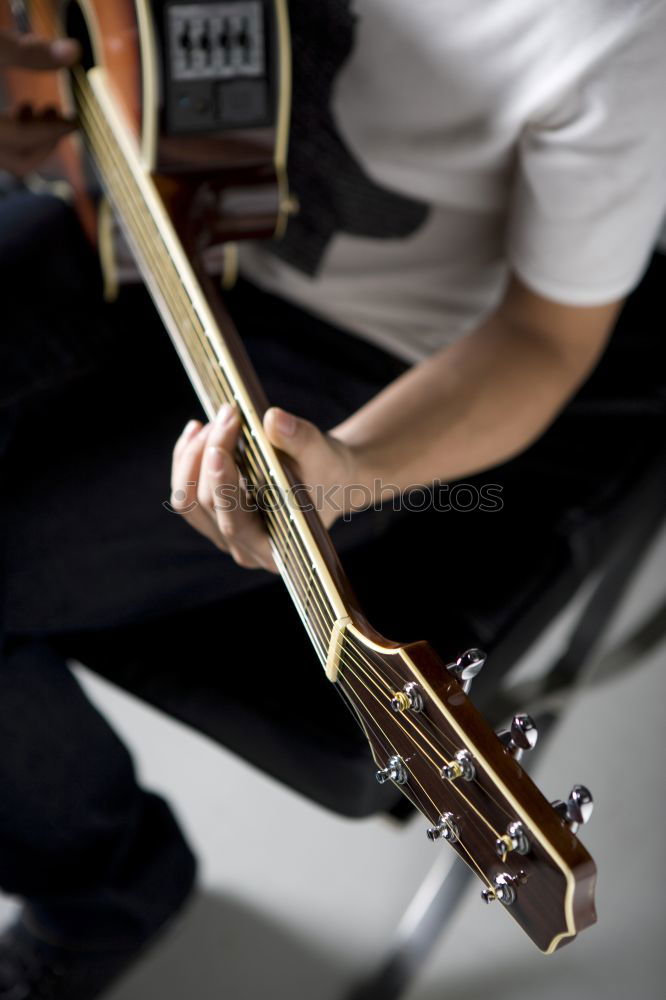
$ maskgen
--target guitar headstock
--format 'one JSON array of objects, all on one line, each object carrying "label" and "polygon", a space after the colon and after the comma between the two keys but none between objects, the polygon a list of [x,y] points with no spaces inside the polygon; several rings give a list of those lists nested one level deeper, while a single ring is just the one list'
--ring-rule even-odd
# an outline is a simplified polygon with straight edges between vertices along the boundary
[{"label": "guitar headstock", "polygon": [[448,843],[480,878],[485,902],[500,901],[540,949],[548,954],[575,937],[580,930],[595,922],[594,894],[596,865],[575,834],[592,812],[592,797],[584,786],[575,786],[567,802],[548,802],[518,762],[524,752],[536,744],[537,730],[528,715],[516,716],[508,730],[497,735],[466,695],[473,676],[483,665],[484,655],[471,649],[454,664],[445,665],[426,642],[388,649],[370,640],[352,625],[344,633],[336,680],[362,725],[370,744],[380,782],[393,781],[428,820],[428,839]]}]

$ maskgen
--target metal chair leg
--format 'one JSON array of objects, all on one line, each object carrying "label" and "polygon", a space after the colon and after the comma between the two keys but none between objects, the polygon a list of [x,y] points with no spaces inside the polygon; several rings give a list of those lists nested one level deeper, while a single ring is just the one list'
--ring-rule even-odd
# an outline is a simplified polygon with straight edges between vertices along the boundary
[{"label": "metal chair leg", "polygon": [[[378,970],[367,979],[353,987],[344,1000],[396,1000],[404,994],[456,913],[464,893],[476,877],[454,852],[443,846],[442,852],[428,872],[402,917],[388,956]],[[536,720],[539,731],[539,743],[534,752],[530,754],[529,767],[530,771],[547,744],[562,713],[556,709],[538,715]]]},{"label": "metal chair leg", "polygon": [[[492,714],[498,722],[520,708],[530,707],[535,714],[539,735],[537,752],[530,754],[528,770],[532,769],[546,746],[567,706],[568,700],[578,685],[582,685],[600,639],[622,598],[629,582],[661,521],[661,513],[641,523],[633,538],[626,542],[609,562],[601,579],[582,611],[565,652],[537,681],[495,693]],[[452,851],[444,851],[432,866],[402,918],[388,957],[375,973],[348,993],[344,1000],[396,1000],[403,995],[455,914],[464,892],[473,879],[472,873]],[[648,650],[664,636],[664,610],[663,606],[624,643],[590,670],[590,682],[615,671],[628,653]]]},{"label": "metal chair leg", "polygon": [[404,914],[397,930],[394,942],[388,957],[378,971],[348,994],[345,1000],[397,1000],[403,993],[455,914],[464,892],[474,876],[453,851],[444,849],[426,876]]}]

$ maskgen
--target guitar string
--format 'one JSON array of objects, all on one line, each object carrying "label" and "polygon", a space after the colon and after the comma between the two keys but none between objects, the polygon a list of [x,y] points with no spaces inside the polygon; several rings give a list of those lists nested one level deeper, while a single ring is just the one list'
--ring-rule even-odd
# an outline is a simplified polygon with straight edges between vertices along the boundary
[{"label": "guitar string", "polygon": [[[457,785],[454,781],[448,785],[449,790],[457,794],[473,811],[498,839],[500,835],[491,823],[481,814],[477,808],[467,797],[462,790]],[[351,669],[352,674],[366,689],[383,710],[389,714],[390,710],[384,704],[362,679]],[[439,777],[439,769],[437,765],[427,753],[420,747],[418,747],[421,754],[435,769]],[[407,732],[404,727],[400,726],[403,732]],[[395,722],[395,718],[391,712],[391,717]]]},{"label": "guitar string", "polygon": [[[484,882],[492,889],[493,887],[490,881],[474,858],[471,851],[460,838],[455,842],[465,853],[469,858],[472,865],[477,871]],[[439,810],[436,803],[429,794],[424,786],[414,773],[410,771],[411,776],[421,789],[423,793],[430,802],[434,808],[435,814],[439,819]],[[385,744],[377,734],[373,725],[364,719],[366,725],[373,731],[373,735],[376,741],[382,748],[387,757],[391,755]],[[427,814],[420,797],[411,786],[410,791],[416,800],[416,804],[421,813],[427,817]],[[349,684],[349,689],[353,692],[353,687]],[[394,752],[396,748],[389,743]],[[406,763],[407,770],[410,770]]]},{"label": "guitar string", "polygon": [[[436,731],[435,735],[430,733],[419,725],[408,713],[400,716],[405,719],[416,732],[420,734],[435,754],[443,755],[442,764],[452,762],[446,751],[455,753],[460,748],[459,744],[443,732],[443,730],[428,717],[427,719]],[[354,644],[354,649],[380,681],[384,682],[388,691],[389,701],[404,679],[397,675],[399,679],[397,683],[391,683],[391,680],[381,668],[370,660],[355,636],[345,632],[341,641],[347,641]],[[478,786],[481,793],[491,799],[492,803],[510,820],[512,814],[485,789],[476,776],[471,783]],[[440,750],[430,741],[431,734],[433,739],[439,740],[443,744],[449,744]],[[362,669],[366,677],[370,677],[369,671],[364,670],[361,663],[352,657],[352,661]],[[377,683],[373,681],[382,693],[385,694]],[[347,665],[343,659],[343,665]]]},{"label": "guitar string", "polygon": [[[318,606],[316,610],[318,619],[313,628],[308,628],[309,637],[314,640],[313,632],[316,632],[316,639],[313,643],[315,647],[320,653],[321,658],[325,659],[321,646],[321,639],[324,637],[319,635],[320,630],[319,626],[323,624],[325,628],[329,627],[334,623],[331,621],[326,621],[327,613],[326,609],[322,606],[319,588],[315,588],[313,594],[313,588],[306,582],[305,586],[306,594],[306,600],[304,606],[304,614],[300,617],[310,619],[307,608],[307,604],[313,597],[317,602]],[[178,317],[179,312],[182,317],[182,312],[173,306],[173,300],[168,302],[170,310]],[[250,449],[249,458],[256,470],[257,465],[253,452]],[[296,567],[300,572],[301,568],[300,565],[296,561]],[[286,552],[282,552],[284,566],[285,560]],[[144,253],[149,256],[148,252],[144,246]],[[294,553],[296,560],[298,559],[298,554]],[[293,566],[293,560],[289,557],[289,560]],[[289,537],[287,534],[287,542],[289,545]],[[312,568],[311,565],[309,568],[311,573]],[[321,618],[325,619],[322,624]],[[227,390],[227,395],[231,394]],[[278,527],[281,527],[278,522]]]},{"label": "guitar string", "polygon": [[[223,394],[223,400],[226,396],[226,401],[233,402],[233,395],[228,387],[225,386],[221,379],[218,379],[219,387],[211,386],[210,379],[215,369],[211,371],[203,367],[200,373],[203,382],[208,384],[204,385],[212,399],[216,398],[216,388],[220,388]],[[144,256],[155,266],[155,257],[151,254],[149,245],[147,241],[145,233],[140,234],[134,233],[135,238],[141,245],[141,250]],[[170,311],[176,320],[182,319],[182,311],[175,306],[173,300],[165,289],[159,289],[163,296]],[[274,511],[266,511],[266,518],[269,523],[269,527],[282,527],[279,523],[275,524],[277,520]],[[321,603],[321,598],[320,603],[321,612],[325,619],[329,616],[331,628],[335,619],[331,617],[329,613]],[[253,446],[248,442],[246,443],[250,446],[246,449],[251,459],[255,458],[253,451]],[[321,642],[324,638],[324,634],[318,636],[318,642],[316,646],[321,653],[322,651]],[[277,547],[280,548],[280,540],[273,535],[273,539]],[[262,476],[265,471],[266,479],[270,475],[267,470],[262,470]],[[285,533],[285,537],[289,543],[290,535]],[[294,559],[298,559],[298,553],[293,552]],[[120,198],[119,193],[116,189],[115,194],[116,198]],[[305,606],[302,613],[307,614]],[[317,594],[319,598],[326,595]],[[256,470],[257,466],[256,460],[254,463]],[[96,155],[101,159],[99,152]],[[269,482],[269,487],[273,488]]]},{"label": "guitar string", "polygon": [[[306,591],[308,594],[308,600],[311,593],[311,589],[306,583]],[[92,110],[93,117],[95,113],[94,110],[94,105],[92,101],[89,103]],[[178,310],[175,310],[172,303],[169,303],[172,314]],[[225,386],[221,386],[227,395],[231,395],[229,391]],[[326,612],[325,608],[321,608],[321,602],[319,606],[323,615],[325,616]],[[314,596],[319,599],[320,593],[315,592]],[[83,91],[84,100],[87,96],[85,91]],[[308,560],[310,572],[312,567],[311,568],[310,560]],[[330,623],[326,622],[327,626],[333,624],[332,620]],[[108,128],[108,123],[104,123]],[[254,457],[251,453],[251,458],[255,458]],[[219,364],[214,367],[218,368]],[[256,462],[254,462],[256,468]],[[131,198],[131,191],[130,196]]]},{"label": "guitar string", "polygon": [[[370,668],[380,679],[384,679],[390,694],[395,690],[395,686],[390,683],[390,679],[387,679],[372,661],[368,659],[367,655],[360,645],[356,645],[355,649]],[[482,786],[477,776],[471,782],[477,785],[482,794],[486,795],[507,819],[511,819],[512,814],[495,798],[493,794]],[[435,753],[440,753],[430,740],[426,731],[422,729],[407,712],[402,717],[406,719],[415,730],[423,733],[423,738]],[[450,750],[456,751],[456,743],[441,730],[441,728],[428,719],[439,735],[434,738],[450,744]],[[452,763],[446,757],[442,763]],[[355,637],[349,636],[350,641],[356,642]]]},{"label": "guitar string", "polygon": [[[307,615],[307,603],[310,599],[312,594],[312,588],[311,584],[307,583],[306,586],[307,599],[306,600],[305,611]],[[308,560],[309,565],[309,569],[310,575],[313,567],[311,566],[309,558]],[[323,615],[326,615],[326,610],[322,608]],[[315,592],[315,597],[319,597],[321,595]],[[296,558],[299,558],[298,554],[295,552]],[[265,471],[267,476],[268,478],[268,473],[266,469]],[[329,623],[327,625],[332,623],[335,619],[334,619]]]},{"label": "guitar string", "polygon": [[[361,660],[351,657],[351,663],[359,667],[364,675],[376,685],[382,695],[388,694],[389,703],[395,692],[390,686],[388,692],[382,689],[379,684],[365,668],[362,661],[364,660],[370,668],[381,679],[381,675],[363,651],[355,638],[347,633],[343,633],[337,640],[339,645],[348,642],[353,644],[353,649],[361,656]],[[451,762],[445,754],[446,748],[439,750],[428,738],[424,733],[424,740],[434,753],[442,756],[442,764]],[[410,716],[401,714],[399,715],[393,714],[397,724],[402,719],[406,719],[414,729],[418,729],[415,721]],[[456,747],[450,737],[442,732],[441,740],[451,744],[452,749]],[[402,728],[406,732],[404,725],[400,723]],[[344,666],[348,666],[347,662],[343,661]],[[437,762],[431,761],[436,766]]]},{"label": "guitar string", "polygon": [[[324,659],[324,652],[321,646],[319,631],[320,620],[316,622],[312,628],[311,624],[311,618],[307,611],[307,603],[313,596],[318,601],[319,605],[317,610],[319,618],[326,615],[326,610],[321,607],[320,596],[316,589],[314,595],[311,588],[306,582],[306,604],[304,605],[305,613],[300,615],[306,626],[306,628],[315,648],[319,653],[321,658]],[[177,316],[180,311],[173,307],[173,301],[167,303],[172,312]],[[293,600],[295,596],[293,587],[289,589]],[[283,557],[283,566],[285,561],[284,557],[288,554],[285,552],[281,553]],[[150,256],[145,247],[143,249],[146,256]],[[300,611],[298,598],[295,602]],[[300,567],[297,562],[297,569],[300,569]],[[251,460],[254,456],[250,455]]]},{"label": "guitar string", "polygon": [[[466,782],[464,788],[473,783],[478,788],[479,792],[493,803],[500,813],[502,813],[506,819],[511,820],[512,814],[496,799],[494,795],[483,786],[476,776],[470,783]],[[435,754],[443,754],[443,751],[439,751],[430,740],[426,731],[411,717],[407,714],[400,716],[408,721],[415,733],[422,737]],[[463,786],[458,784],[456,781],[451,781],[451,788],[459,795],[474,809],[478,812],[475,806],[472,804],[463,790]],[[442,742],[450,742],[455,749],[456,744],[439,729],[440,737]],[[441,776],[441,769],[438,764],[428,756],[419,744],[417,744],[419,750],[427,756],[431,763],[438,768]],[[379,689],[381,694],[385,694],[374,679],[373,684]],[[441,763],[450,763],[449,758],[445,757]],[[367,678],[372,679],[366,670],[363,672]],[[356,660],[355,665],[362,666]],[[416,739],[412,735],[412,739],[416,744]],[[349,665],[343,661],[345,667]]]},{"label": "guitar string", "polygon": [[[322,643],[323,636],[319,636],[319,634],[313,632],[313,630],[307,605],[311,600],[313,596],[315,599],[319,599],[321,595],[317,586],[314,595],[312,590],[311,577],[310,581],[306,581],[305,589],[306,599],[305,604],[302,604],[299,608],[300,600],[295,600],[295,596],[292,588],[290,588],[292,599],[297,606],[300,616],[305,626],[309,636],[315,648],[319,655],[322,660],[325,658],[324,652],[325,653]],[[223,384],[221,380],[217,380],[220,382],[220,387],[227,396],[232,398],[232,392]],[[366,659],[366,661],[373,671],[379,676],[380,676],[379,672],[375,666],[371,662]],[[90,111],[91,117],[95,118],[94,105],[90,101]],[[440,753],[425,736],[427,742],[435,753]],[[86,99],[85,91],[80,87],[80,93],[84,100]],[[359,647],[354,644],[355,650],[361,655],[363,655]],[[356,659],[355,663],[363,670],[362,664]],[[173,314],[176,310],[173,309],[173,304],[171,303],[169,307]],[[277,540],[273,536],[273,540],[279,550],[279,545],[277,545]],[[409,720],[412,728],[416,728],[412,720]],[[250,453],[254,459],[254,452],[252,447]],[[218,363],[213,371],[220,368]],[[311,563],[309,567],[311,574],[312,572]],[[263,470],[266,475],[269,470]],[[320,610],[325,614],[325,608]],[[300,571],[301,567],[297,564],[297,567]],[[299,554],[294,553],[297,559]],[[440,737],[445,738],[442,732]],[[431,763],[435,764],[430,757]],[[146,252],[146,248],[144,246],[144,253]],[[322,623],[318,621],[317,626]],[[289,541],[289,536],[287,536],[287,541]],[[206,371],[207,376],[210,373]],[[404,730],[404,726],[400,727]],[[332,625],[334,620],[330,624]],[[460,791],[459,794],[463,794]],[[140,213],[138,213],[140,218]],[[254,463],[256,468],[256,464]],[[284,559],[283,562],[284,567]],[[308,560],[309,564],[310,560]],[[210,389],[210,382],[209,387]]]},{"label": "guitar string", "polygon": [[[228,383],[225,377],[226,386],[219,377],[219,361],[215,356],[211,356],[208,352],[208,360],[213,362],[212,371],[204,370],[203,374],[209,376],[207,380],[210,388],[210,377],[218,376],[217,380],[227,401],[232,402],[234,401],[233,394],[228,386]],[[179,309],[174,305],[173,300],[169,295],[165,288],[161,288],[160,291],[164,298],[167,299],[167,304],[172,314],[177,319],[182,316],[182,309]],[[326,608],[322,607],[321,602],[322,598],[327,601],[329,600],[317,584],[317,596],[320,601],[320,605],[323,615],[330,620],[328,623],[331,627],[336,619]],[[251,457],[255,459],[255,469],[257,464],[257,457],[255,453],[255,447],[252,439],[246,437],[244,443],[247,451]],[[272,477],[268,469],[264,467],[262,470],[262,476],[267,480],[267,484],[275,493],[275,487],[270,481]],[[144,246],[142,247],[142,251],[146,257],[152,256],[149,246],[144,235],[143,238]],[[211,348],[206,337],[205,346],[210,353]],[[302,557],[298,552],[294,552],[294,558],[298,560]],[[82,101],[86,101],[86,96],[84,91],[82,91],[81,96]],[[96,116],[94,110],[88,113],[94,120]],[[258,461],[260,466],[264,464],[260,455]],[[130,200],[134,200],[132,197],[132,192],[130,187],[129,192],[129,196]],[[173,266],[173,263],[167,253],[166,257]],[[197,325],[191,323],[191,319],[186,321],[194,327]],[[275,512],[271,510],[271,513],[276,520]],[[135,238],[141,239],[142,238],[135,233]],[[200,358],[202,357],[200,350],[198,354]],[[291,536],[287,534],[286,536],[288,540]],[[122,176],[119,181],[122,185]],[[104,137],[102,134],[102,142],[104,142]],[[308,565],[310,565],[310,561],[308,557]],[[118,192],[116,192],[116,197],[118,197]],[[201,343],[199,343],[198,347],[201,347]],[[98,135],[100,131],[98,128]]]},{"label": "guitar string", "polygon": [[[477,871],[483,882],[485,882],[488,888],[494,889],[494,887],[489,879],[473,856],[471,850],[465,845],[460,837],[456,840],[456,845],[460,847],[470,859],[471,864]],[[434,808],[437,818],[439,818],[439,810],[436,803],[427,791],[422,783],[405,762],[405,766],[409,772],[412,778],[419,786]],[[366,720],[366,723],[373,732],[374,737],[381,746],[388,759],[392,755],[384,743],[377,735],[372,724]],[[383,736],[387,739],[389,738],[380,725],[373,719],[374,724],[378,727]],[[423,814],[427,815],[425,810],[422,805],[417,806]],[[389,739],[389,747],[395,752],[396,749]],[[353,691],[353,686],[349,685],[350,690]],[[410,789],[413,794],[414,789]],[[417,794],[416,799],[420,798]]]},{"label": "guitar string", "polygon": [[[499,834],[492,825],[469,800],[462,790],[455,785],[455,783],[451,783],[449,789],[459,795],[472,810],[491,831],[498,838]],[[388,715],[389,711],[383,703],[374,692],[370,690],[361,677],[360,677],[352,670],[351,672],[380,706]],[[436,764],[429,755],[420,746],[418,748],[421,754],[430,764],[434,766],[439,776],[439,771]]]},{"label": "guitar string", "polygon": [[[302,619],[306,625],[306,629],[316,650],[319,652],[321,658],[323,659],[323,650],[321,647],[318,634],[313,634],[313,629],[309,626],[310,618],[307,611],[307,604],[304,607],[304,614],[300,614]],[[310,600],[312,596],[312,588],[306,584],[306,588],[307,596],[306,601]],[[431,742],[429,744],[435,752],[438,752]],[[363,669],[362,665],[356,661],[358,666]],[[315,599],[319,596],[316,592],[315,594]],[[293,589],[291,595],[294,599]],[[297,607],[300,602],[296,601]],[[356,646],[355,648],[360,652]]]},{"label": "guitar string", "polygon": [[[316,651],[325,663],[326,653],[322,641],[324,637],[320,627],[322,623],[319,619],[323,618],[324,627],[333,623],[326,623],[326,610],[321,604],[319,593],[314,595],[318,601],[318,620],[314,624],[304,604],[300,615]],[[210,379],[211,373],[208,368],[203,368],[201,374],[204,381],[208,383],[207,390],[212,397],[217,388],[221,388],[224,394],[230,399],[231,393],[221,381],[219,387],[211,386]],[[155,268],[155,256],[149,251],[145,231],[134,235],[140,244],[142,252]],[[293,565],[294,561],[287,550],[280,551],[280,539],[275,536],[275,531],[270,531],[279,553],[283,567],[288,570],[287,562]],[[163,293],[172,315],[182,323],[182,311],[165,290]],[[288,587],[297,609],[301,612],[301,596],[297,581],[290,581],[292,585]],[[260,479],[256,473],[257,465],[254,454],[250,450],[246,456],[255,469],[255,479]],[[132,199],[131,188],[127,196],[136,209],[136,199]],[[97,129],[97,135],[104,138],[101,129]],[[269,530],[274,528],[273,522],[269,519]],[[119,192],[115,190],[116,199],[120,200]],[[287,534],[287,549],[291,540]],[[142,224],[135,219],[134,224],[139,226]],[[296,568],[300,571],[300,566],[296,562]],[[98,159],[102,158],[98,150]],[[118,183],[122,183],[122,174]],[[294,592],[295,585],[299,593]],[[140,212],[136,214],[140,220]],[[112,186],[107,178],[107,183]],[[278,528],[283,527],[278,523]]]}]

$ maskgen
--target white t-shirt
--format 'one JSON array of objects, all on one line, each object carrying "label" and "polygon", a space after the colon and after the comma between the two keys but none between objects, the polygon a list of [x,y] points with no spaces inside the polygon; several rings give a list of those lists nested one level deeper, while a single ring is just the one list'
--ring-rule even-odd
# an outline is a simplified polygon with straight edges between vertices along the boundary
[{"label": "white t-shirt", "polygon": [[[307,219],[292,224],[284,247],[249,244],[241,249],[241,271],[249,279],[410,361],[419,360],[473,328],[498,301],[511,267],[531,288],[549,298],[572,305],[598,305],[625,296],[640,279],[666,208],[666,0],[354,0],[301,0],[318,16],[329,17],[322,36],[332,38],[339,12],[349,15],[347,48],[331,76],[331,126],[336,146],[309,147],[303,129],[313,122],[313,135],[323,123],[312,108],[327,95],[317,76],[317,39],[305,50],[311,73],[296,77],[295,101],[312,105],[294,112],[302,158],[319,182],[302,181]],[[326,232],[317,232],[313,253],[307,226],[326,215]],[[297,23],[299,3],[291,2],[294,27],[302,34],[313,28]]]}]

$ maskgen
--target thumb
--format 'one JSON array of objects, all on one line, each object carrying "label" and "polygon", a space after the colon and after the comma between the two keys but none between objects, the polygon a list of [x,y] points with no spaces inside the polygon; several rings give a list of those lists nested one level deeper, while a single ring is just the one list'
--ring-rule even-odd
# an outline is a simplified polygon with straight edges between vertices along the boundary
[{"label": "thumb", "polygon": [[317,441],[321,435],[318,429],[308,421],[297,417],[286,411],[276,407],[271,407],[266,413],[264,419],[264,428],[271,443],[296,460],[302,457],[309,446]]}]

